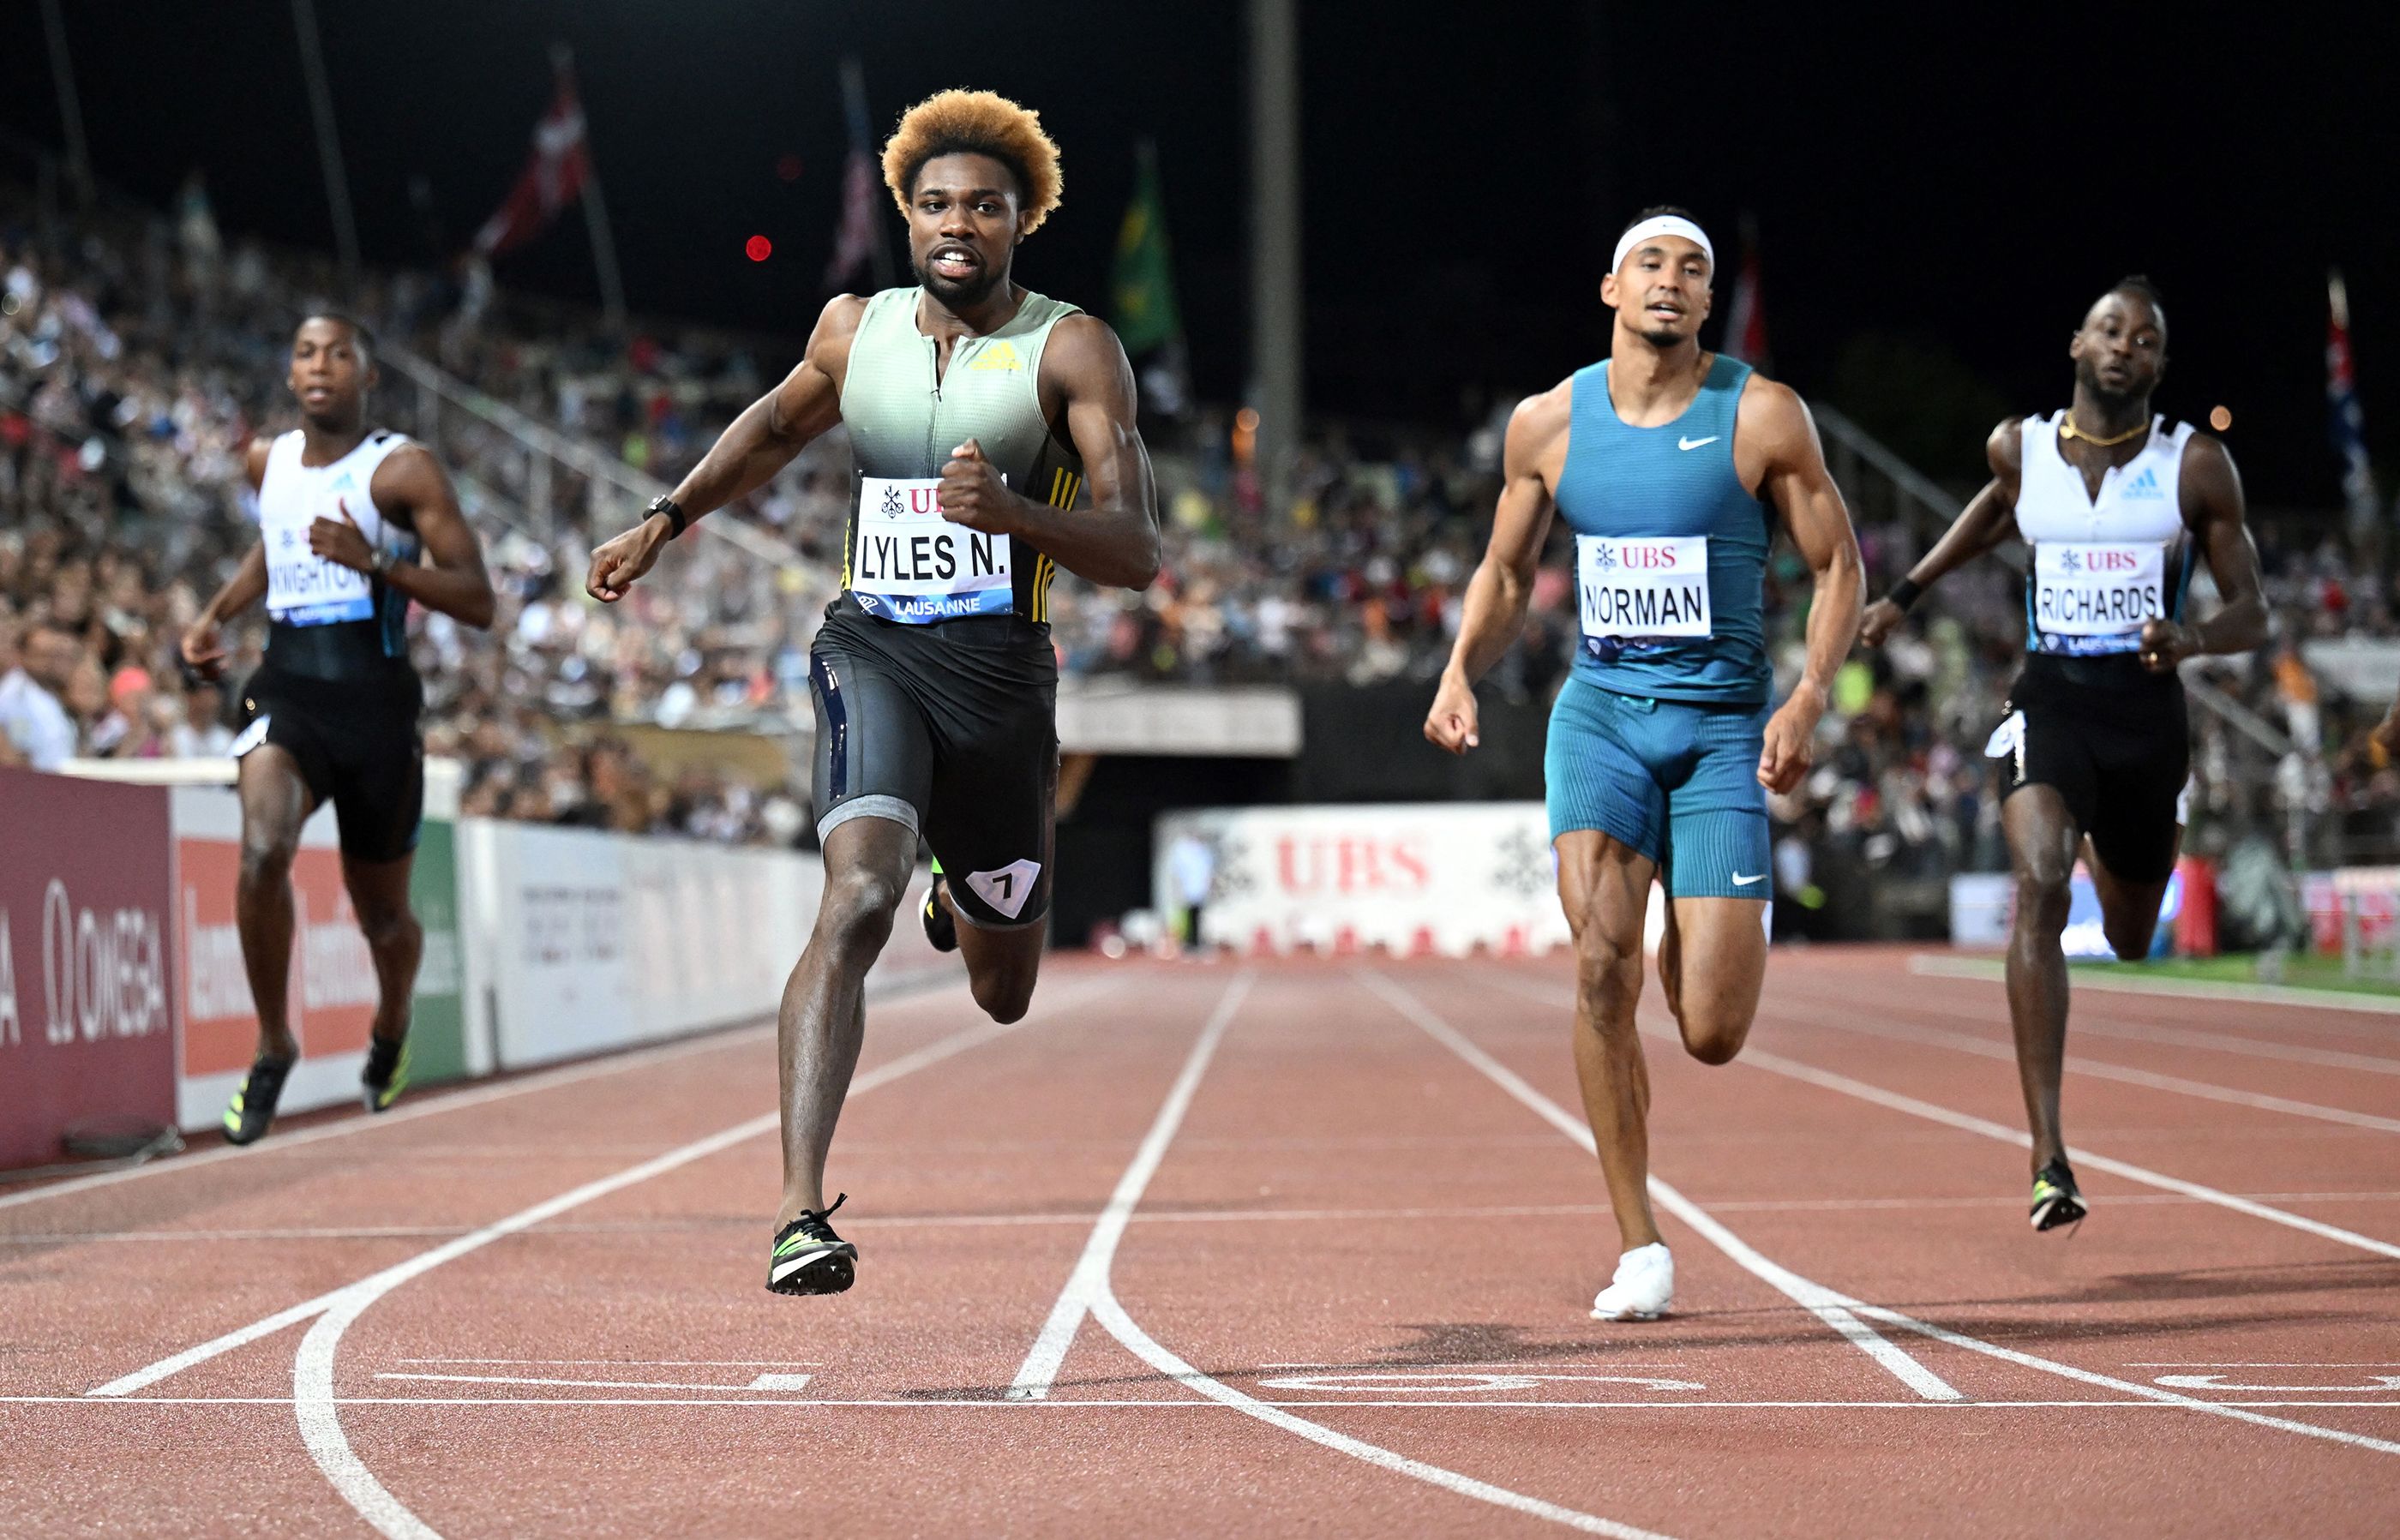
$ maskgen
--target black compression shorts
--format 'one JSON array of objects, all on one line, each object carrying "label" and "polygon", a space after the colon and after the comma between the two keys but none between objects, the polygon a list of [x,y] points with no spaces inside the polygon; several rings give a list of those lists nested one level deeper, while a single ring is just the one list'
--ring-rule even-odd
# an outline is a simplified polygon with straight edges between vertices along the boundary
[{"label": "black compression shorts", "polygon": [[241,688],[243,729],[233,748],[238,758],[265,742],[291,754],[315,803],[334,804],[341,852],[357,860],[382,863],[411,854],[416,846],[423,808],[423,749],[417,728],[423,695],[416,675],[402,662],[372,677],[326,680],[290,674],[268,662],[256,671]]},{"label": "black compression shorts", "polygon": [[1026,636],[1020,645],[987,647],[940,634],[975,622],[920,627],[890,623],[857,612],[845,601],[834,606],[811,649],[811,676],[816,729],[813,788],[820,839],[852,818],[871,815],[898,822],[921,835],[944,870],[955,906],[972,924],[991,930],[1033,925],[1045,918],[1051,893],[1058,748],[1055,724],[1056,670],[1045,636]]},{"label": "black compression shorts", "polygon": [[2031,657],[2011,689],[2006,717],[1989,751],[2003,763],[2004,797],[2031,784],[2055,787],[2105,868],[2130,882],[2163,882],[2173,872],[2178,852],[2182,797],[2189,772],[2189,728],[2185,692],[2177,678],[2143,673],[2132,659],[2094,678],[2088,662],[2080,678],[2054,659]]}]

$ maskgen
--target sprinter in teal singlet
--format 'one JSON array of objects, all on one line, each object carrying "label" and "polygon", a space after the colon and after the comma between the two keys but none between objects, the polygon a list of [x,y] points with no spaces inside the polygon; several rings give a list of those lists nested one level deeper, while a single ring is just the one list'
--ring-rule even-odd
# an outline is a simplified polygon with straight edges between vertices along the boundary
[{"label": "sprinter in teal singlet", "polygon": [[1001,1023],[1021,1018],[1035,987],[1050,892],[1057,742],[1047,596],[1058,568],[1112,587],[1146,588],[1160,564],[1152,477],[1138,430],[1132,371],[1112,331],[1095,319],[1011,282],[1014,250],[1059,202],[1058,154],[1032,112],[991,93],[948,90],[911,108],[884,149],[883,171],[907,223],[918,286],[832,301],[788,379],[741,415],[685,481],[637,526],[595,552],[587,590],[605,603],[620,599],[689,522],[759,488],[819,434],[844,424],[856,463],[840,589],[811,649],[816,729],[815,800],[827,879],[817,922],[784,996],[780,1025],[784,1181],[766,1283],[778,1293],[836,1293],[852,1286],[857,1250],[831,1229],[822,1179],[830,1139],[863,1042],[864,978],[888,937],[923,838],[943,873],[922,916],[934,945],[963,953],[975,1002]]},{"label": "sprinter in teal singlet", "polygon": [[[1714,255],[1704,232],[1679,210],[1649,210],[1622,235],[1601,296],[1616,312],[1612,356],[1517,408],[1507,433],[1504,486],[1487,554],[1470,584],[1459,634],[1425,730],[1435,743],[1460,754],[1478,742],[1474,686],[1520,632],[1553,512],[1573,530],[1579,632],[1576,662],[1553,708],[1545,771],[1560,890],[1577,949],[1575,1064],[1621,1237],[1619,1266],[1591,1308],[1598,1319],[1652,1319],[1671,1308],[1672,1265],[1650,1209],[1647,1189],[1647,1074],[1635,1025],[1649,887],[1662,880],[1669,901],[1659,973],[1688,1052],[1711,1065],[1729,1061],[1744,1043],[1763,986],[1771,870],[1766,795],[1794,787],[1808,769],[1813,733],[1860,620],[1861,566],[1854,537],[1805,406],[1793,391],[1697,343],[1710,307]],[[1804,669],[1786,702],[1769,714],[1772,671],[1763,632],[1764,566],[1778,520],[1816,576]]]}]

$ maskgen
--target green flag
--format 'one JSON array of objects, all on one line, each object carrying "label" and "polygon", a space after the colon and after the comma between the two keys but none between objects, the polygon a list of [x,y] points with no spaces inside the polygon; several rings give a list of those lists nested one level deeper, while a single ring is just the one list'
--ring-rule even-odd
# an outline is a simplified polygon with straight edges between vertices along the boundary
[{"label": "green flag", "polygon": [[1178,339],[1181,332],[1153,148],[1146,142],[1139,148],[1137,187],[1118,236],[1111,279],[1114,326],[1128,355],[1137,358]]}]

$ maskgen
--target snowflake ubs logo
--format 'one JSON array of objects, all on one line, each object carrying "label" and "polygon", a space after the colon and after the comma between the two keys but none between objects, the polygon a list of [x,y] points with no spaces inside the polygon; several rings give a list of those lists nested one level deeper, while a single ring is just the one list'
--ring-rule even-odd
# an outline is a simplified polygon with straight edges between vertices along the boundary
[{"label": "snowflake ubs logo", "polygon": [[2082,566],[2082,559],[2078,552],[2068,551],[2062,553],[2062,566],[2065,570],[2071,573],[2080,571]]},{"label": "snowflake ubs logo", "polygon": [[1496,885],[1520,898],[1530,898],[1551,889],[1555,880],[1550,851],[1539,844],[1522,826],[1512,830],[1499,841],[1494,853],[1500,859],[1493,876]]},{"label": "snowflake ubs logo", "polygon": [[1618,566],[1618,560],[1613,546],[1606,541],[1595,543],[1594,552],[1594,566],[1601,570],[1611,570]]},{"label": "snowflake ubs logo", "polygon": [[901,495],[898,487],[887,487],[883,497],[882,512],[888,515],[900,515],[904,511]]}]

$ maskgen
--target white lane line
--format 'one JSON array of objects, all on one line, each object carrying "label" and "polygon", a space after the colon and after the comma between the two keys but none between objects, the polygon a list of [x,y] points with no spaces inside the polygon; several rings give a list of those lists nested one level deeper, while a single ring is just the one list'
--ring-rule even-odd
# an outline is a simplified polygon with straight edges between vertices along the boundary
[{"label": "white lane line", "polygon": [[[2216,1002],[2278,1004],[2331,1011],[2382,1015],[2400,1014],[2400,995],[2374,995],[2275,985],[2202,981],[2152,976],[2115,975],[2080,968],[2071,974],[2071,988],[2134,994],[2202,999]],[[1909,958],[1910,972],[1922,975],[1991,982],[2004,978],[2004,964],[1998,961],[1917,953]]]},{"label": "white lane line", "polygon": [[[390,1290],[435,1267],[556,1215],[779,1128],[780,1113],[770,1111],[607,1178],[573,1190],[340,1289],[304,1336],[293,1364],[294,1411],[304,1441],[325,1478],[353,1508],[389,1540],[439,1540],[439,1535],[379,1482],[348,1443],[334,1398],[334,1364],[341,1338],[362,1313]],[[1070,1006],[1065,1004],[1010,1025],[989,1023],[945,1038],[855,1078],[848,1093],[852,1097],[1057,1015]],[[1073,995],[1071,1004],[1080,1004],[1115,986],[1119,979],[1105,979]]]},{"label": "white lane line", "polygon": [[1111,1201],[1009,1393],[1004,1404],[1044,1405],[1061,1359],[1085,1313],[1152,1367],[1212,1401],[1343,1454],[1455,1493],[1617,1540],[1667,1540],[1664,1536],[1501,1488],[1340,1433],[1233,1388],[1203,1373],[1155,1342],[1127,1315],[1112,1292],[1112,1260],[1132,1210],[1174,1138],[1202,1078],[1252,980],[1247,969],[1230,986],[1194,1043],[1193,1051]]},{"label": "white lane line", "polygon": [[[1347,1221],[1415,1222],[1435,1219],[1493,1220],[1600,1216],[1612,1212],[1605,1203],[1402,1207],[1255,1209],[1135,1214],[1129,1222],[1139,1225]],[[352,1230],[56,1232],[0,1236],[0,1247],[106,1243],[209,1242],[323,1239],[444,1238],[466,1233],[470,1226],[452,1225]],[[1714,1200],[1713,1212],[1838,1212],[2021,1208],[2015,1197],[1988,1195],[1957,1197],[1868,1197]],[[1044,1214],[971,1214],[861,1218],[859,1230],[979,1227],[1051,1227],[1089,1225],[1098,1211],[1063,1211]],[[554,1223],[544,1228],[545,1235],[672,1235],[752,1224],[752,1219],[717,1218],[631,1222]],[[2264,1203],[2389,1203],[2400,1201],[2400,1190],[2249,1192],[2234,1195]],[[2109,1206],[2189,1205],[2210,1201],[2174,1192],[2111,1195]]]},{"label": "white lane line", "polygon": [[[2160,1026],[2101,1014],[2100,1009],[2089,1007],[2076,1011],[2072,1025],[2076,1035],[2194,1048],[2237,1056],[2400,1076],[2400,1058],[2276,1042],[2201,1029]],[[1968,1009],[1915,995],[1905,999],[1878,989],[1877,1001],[1889,1001],[1897,1008],[1988,1026],[1997,1019],[2005,1022],[2005,1010]],[[1810,1004],[1838,1008],[1854,1007],[1859,1002],[1811,994],[1802,997]],[[1779,990],[1778,1000],[1790,1000],[1789,988]]]},{"label": "white lane line", "polygon": [[1886,1323],[1922,1333],[1934,1340],[2025,1368],[2034,1369],[2079,1382],[2257,1425],[2386,1454],[2400,1455],[2400,1443],[2296,1420],[2269,1416],[2243,1405],[2202,1399],[2174,1391],[2103,1374],[1992,1343],[1883,1307],[1865,1306],[1864,1313]]},{"label": "white lane line", "polygon": [[770,1369],[823,1368],[822,1361],[753,1360],[696,1360],[541,1359],[468,1357],[402,1357],[391,1361],[405,1364],[427,1364],[517,1367],[599,1367],[609,1368],[653,1367],[690,1368],[702,1367],[734,1367]]},{"label": "white lane line", "polygon": [[798,1390],[812,1377],[809,1374],[758,1376],[769,1381],[796,1381],[799,1383],[738,1383],[649,1382],[424,1372],[383,1371],[374,1376],[379,1380],[412,1382],[575,1387],[588,1389],[634,1389],[697,1391],[721,1391],[730,1395],[770,1389]]},{"label": "white lane line", "polygon": [[1254,973],[1246,969],[1234,977],[1205,1024],[1198,1040],[1152,1124],[1095,1223],[1080,1257],[1006,1394],[1012,1399],[1045,1398],[1076,1333],[1109,1274],[1111,1262],[1128,1221],[1180,1124],[1212,1056],[1253,984]]},{"label": "white lane line", "polygon": [[[1021,1409],[1219,1411],[1225,1405],[1213,1399],[1073,1399],[1055,1397],[1039,1400],[935,1397],[823,1399],[777,1397],[335,1397],[334,1406],[580,1409],[625,1407],[1009,1411]],[[1262,1407],[1329,1409],[1346,1411],[1615,1411],[1724,1410],[1918,1411],[1943,1412],[2066,1410],[2140,1411],[2184,1410],[2180,1401],[2093,1399],[1930,1401],[1919,1398],[1904,1400],[1515,1401],[1458,1399],[1372,1402],[1250,1398]],[[0,1395],[0,1405],[95,1407],[295,1406],[290,1397],[136,1397],[102,1402],[76,1396]],[[2208,1402],[2204,1405],[2257,1409],[2359,1409],[2400,1411],[2400,1401],[2316,1398]]]},{"label": "white lane line", "polygon": [[[1125,1312],[1104,1279],[1099,1294],[1090,1302],[1093,1315],[1112,1336],[1156,1370],[1214,1401],[1327,1448],[1460,1495],[1555,1522],[1583,1532],[1614,1536],[1620,1540],[1665,1540],[1657,1533],[1535,1498],[1406,1456],[1311,1422],[1285,1409],[1289,1405],[1318,1407],[1334,1404],[1355,1411],[1368,1408],[1324,1402],[1275,1403],[1255,1398],[1200,1371],[1148,1336]],[[1475,1405],[1488,1408],[1492,1403],[1449,1403],[1445,1406]]]},{"label": "white lane line", "polygon": [[[2267,1416],[2248,1409],[2183,1395],[2177,1392],[2113,1377],[1985,1342],[1889,1309],[1838,1296],[1852,1311],[1870,1319],[1911,1330],[1951,1346],[1976,1352],[2012,1364],[2135,1397],[2183,1407],[2265,1427],[2384,1453],[2400,1454],[2400,1444],[2298,1421]],[[1528,1106],[1543,1103],[1551,1110],[1546,1115],[1564,1131],[1574,1120],[1520,1079]],[[1493,1061],[1493,1069],[1507,1076],[1510,1072]],[[1775,1056],[1745,1056],[1770,1059]]]},{"label": "white lane line", "polygon": [[[203,1168],[222,1161],[248,1155],[256,1158],[367,1131],[390,1129],[421,1119],[718,1050],[742,1046],[773,1030],[770,1023],[707,1031],[682,1040],[533,1073],[491,1085],[452,1091],[437,1087],[408,1105],[379,1115],[364,1114],[280,1135],[266,1148],[223,1146],[115,1171],[67,1179],[23,1192],[0,1195],[0,1209],[73,1194],[139,1179]],[[941,985],[885,991],[886,1000],[936,993],[954,983],[945,978]]]},{"label": "white lane line", "polygon": [[[1654,1173],[1648,1185],[1658,1202],[1742,1267],[1794,1301],[1920,1396],[1938,1400],[1963,1400],[1962,1393],[1862,1322],[1856,1314],[1859,1302],[1780,1265],[1754,1249],[1710,1214]],[[1597,1157],[1596,1141],[1586,1121],[1570,1113],[1465,1037],[1412,994],[1372,969],[1361,969],[1357,975],[1379,997],[1512,1097]]]},{"label": "white lane line", "polygon": [[[174,1374],[325,1311],[345,1289],[319,1296],[157,1361],[86,1393],[95,1397],[119,1397],[132,1394]],[[1107,979],[1095,988],[1087,988],[1011,1027],[981,1026],[960,1032],[864,1073],[853,1082],[851,1093],[853,1097],[934,1062],[1073,1008],[1116,982]],[[539,1209],[542,1218],[564,1210],[555,1199],[490,1226],[460,1235],[434,1252],[446,1261],[535,1221],[525,1218]],[[747,1130],[774,1127],[777,1120],[772,1113],[738,1125]],[[582,1202],[598,1195],[595,1182],[575,1190]],[[395,1270],[388,1269],[346,1288],[356,1288]],[[657,1159],[631,1168],[656,1175]]]},{"label": "white lane line", "polygon": [[[2400,1120],[2205,1083],[2070,1055],[2063,1060],[2066,1071],[2215,1101],[2390,1133],[2400,1133]],[[1762,1009],[1762,1015],[1879,1038],[1957,1051],[2013,1064],[2017,1058],[2013,1046],[1947,1029],[1861,1019],[1856,1010],[1832,1011],[1777,1000]]]},{"label": "white lane line", "polygon": [[[2085,1148],[2069,1146],[2068,1154],[2075,1166],[2106,1171],[2128,1179],[2399,1261],[2400,1247],[2251,1199],[2103,1155]],[[1735,1061],[1930,1121],[2021,1148],[2031,1148],[2026,1132],[1896,1092],[1765,1050],[1750,1047]],[[1571,991],[1522,988],[1523,992],[1559,1003],[1572,1004]],[[1663,1028],[1645,1025],[1644,1031],[1660,1038],[1672,1038]]]}]

